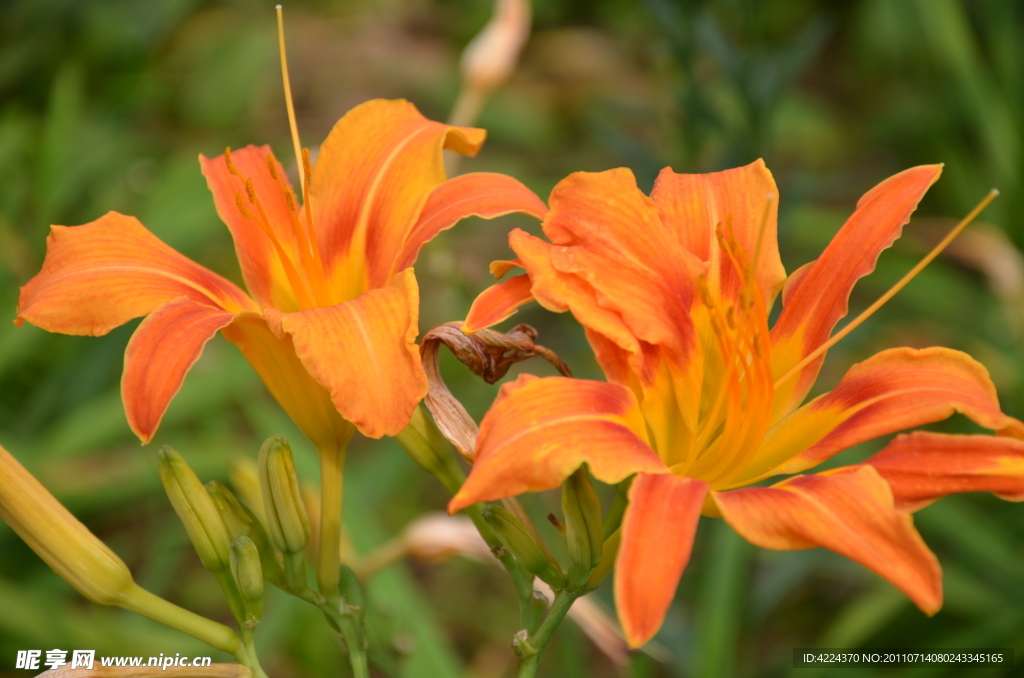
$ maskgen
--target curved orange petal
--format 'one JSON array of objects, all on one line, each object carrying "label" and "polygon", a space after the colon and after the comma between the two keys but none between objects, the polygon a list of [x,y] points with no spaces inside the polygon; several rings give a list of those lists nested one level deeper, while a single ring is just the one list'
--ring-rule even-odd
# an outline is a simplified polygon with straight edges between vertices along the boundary
[{"label": "curved orange petal", "polygon": [[679,242],[703,261],[709,262],[708,283],[712,292],[731,299],[737,295],[741,282],[734,267],[726,254],[722,252],[716,237],[716,229],[720,226],[724,233],[732,232],[752,262],[760,238],[760,250],[756,264],[756,276],[767,305],[775,297],[786,277],[779,253],[777,239],[778,190],[772,175],[760,159],[746,166],[707,174],[677,174],[669,168],[663,169],[655,182],[651,195],[663,223],[674,232]]},{"label": "curved orange petal", "polygon": [[[877,257],[897,239],[923,195],[938,178],[942,169],[942,165],[928,165],[908,169],[878,184],[859,200],[855,211],[819,257],[802,275],[798,284],[787,290],[786,303],[771,333],[773,372],[777,379],[827,341],[836,323],[848,313],[848,297],[857,280],[873,271]],[[778,416],[791,411],[801,403],[814,382],[825,355],[805,367],[795,378],[780,386],[776,399]]]},{"label": "curved orange petal", "polygon": [[164,304],[146,318],[135,331],[127,346],[121,385],[122,397],[130,427],[144,444],[151,441],[170,402],[179,390],[188,371],[199,358],[206,343],[221,329],[233,321],[236,314],[202,305],[183,297]]},{"label": "curved orange petal", "polygon": [[326,308],[314,308],[295,313],[282,313],[272,310],[265,311],[268,321],[277,334],[290,336],[299,359],[312,376],[330,392],[333,403],[343,417],[357,426],[361,433],[372,438],[396,435],[407,425],[416,406],[427,393],[427,382],[415,340],[418,333],[418,287],[411,268],[394,277],[388,287],[369,291],[350,301]]},{"label": "curved orange petal", "polygon": [[[696,276],[706,268],[698,259],[679,244],[672,233],[661,221],[653,202],[638,189],[633,174],[626,168],[598,173],[578,172],[561,181],[552,192],[550,199],[551,208],[542,227],[554,246],[548,248],[548,264],[561,275],[573,275],[586,283],[596,295],[592,303],[619,315],[633,336],[643,341],[669,349],[678,355],[690,355],[697,342],[689,312],[696,290]],[[548,289],[533,272],[536,257],[527,250],[520,252],[513,234],[509,240],[535,282],[534,292],[538,299],[549,296],[555,304],[566,303],[558,289]],[[580,318],[582,323],[614,340],[614,336]],[[577,316],[587,308],[571,308]]]},{"label": "curved orange petal", "polygon": [[548,208],[539,197],[519,181],[506,175],[494,173],[469,173],[447,180],[432,191],[392,268],[392,272],[403,270],[414,264],[421,247],[442,231],[451,227],[463,218],[476,216],[488,219],[515,212],[527,214],[543,220]]},{"label": "curved orange petal", "polygon": [[233,312],[255,309],[253,302],[234,284],[181,255],[148,231],[136,218],[110,212],[94,222],[76,227],[53,226],[47,241],[47,254],[40,272],[21,288],[16,325],[26,321],[52,332],[100,336],[130,320],[147,314],[167,302],[184,296],[200,304]]},{"label": "curved orange petal", "polygon": [[883,435],[944,419],[959,411],[984,427],[1024,436],[1024,424],[1000,412],[996,392],[986,369],[967,354],[949,349],[935,347],[926,349],[899,348],[883,351],[851,368],[833,391],[818,397],[779,422],[768,434],[761,448],[735,484],[745,484],[770,475],[799,472],[817,465],[842,450]]},{"label": "curved orange petal", "polygon": [[509,272],[511,270],[515,268],[522,268],[522,262],[517,259],[512,259],[510,260],[496,260],[491,262],[489,266],[489,270],[492,276],[499,279]]},{"label": "curved orange petal", "polygon": [[892,492],[884,479],[870,465],[840,469],[822,474],[794,477],[772,486],[711,493],[725,520],[742,536],[755,545],[776,550],[798,550],[821,546],[850,558],[885,578],[906,594],[921,610],[930,615],[938,611],[942,603],[941,569],[936,558],[922,540],[909,513],[895,509]]},{"label": "curved orange petal", "polygon": [[689,558],[703,503],[709,488],[707,483],[698,479],[667,474],[655,475],[641,473],[634,479],[629,492],[629,505],[623,518],[621,543],[617,559],[614,585],[616,606],[626,639],[631,647],[637,648],[649,641],[661,627]]},{"label": "curved orange petal", "polygon": [[[618,169],[600,173],[574,173],[558,184],[550,195],[550,210],[542,226],[553,245],[515,229],[510,235],[510,243],[530,276],[534,297],[547,309],[559,312],[570,309],[592,339],[599,336],[625,353],[630,374],[623,374],[621,352],[594,349],[608,378],[635,389],[645,409],[662,409],[669,403],[682,420],[681,430],[695,431],[704,361],[690,312],[698,278],[707,266],[678,242],[674,233],[662,223],[653,202],[639,190],[630,170]],[[657,383],[668,375],[672,382],[667,400]],[[612,356],[614,365],[602,362]]]},{"label": "curved orange petal", "polygon": [[1024,502],[1024,441],[1013,438],[982,435],[951,435],[917,431],[896,437],[885,449],[868,459],[865,463],[875,468],[891,487],[898,508],[912,511],[917,510],[946,495],[967,492],[991,492],[1004,499]]},{"label": "curved orange petal", "polygon": [[499,323],[513,315],[520,306],[534,300],[529,275],[521,274],[496,284],[486,289],[474,300],[466,319],[461,328],[463,332],[469,334]]},{"label": "curved orange petal", "polygon": [[473,503],[555,488],[585,462],[594,476],[605,483],[617,483],[635,472],[664,473],[668,470],[645,441],[644,424],[634,397],[627,388],[603,382],[557,377],[539,378],[524,373],[516,381],[505,384],[481,424],[477,440],[474,466],[466,482],[448,505],[448,511],[453,513]]},{"label": "curved orange petal", "polygon": [[329,279],[339,298],[347,299],[366,289],[381,287],[386,284],[429,196],[445,179],[442,150],[448,149],[467,155],[475,155],[487,135],[483,130],[457,127],[431,121],[421,115],[414,105],[404,100],[388,101],[379,99],[366,102],[350,110],[334,127],[321,147],[310,180],[310,197],[313,219]]},{"label": "curved orange petal", "polygon": [[309,373],[296,354],[290,335],[278,337],[270,328],[264,316],[256,313],[243,313],[221,330],[222,335],[237,346],[249,363],[261,378],[270,393],[314,445],[319,448],[345,447],[353,432],[353,427],[341,417],[331,400],[330,394]]},{"label": "curved orange petal", "polygon": [[[238,207],[237,200],[240,195],[245,207],[255,218],[259,218],[259,209],[249,202],[245,181],[229,171],[223,154],[212,159],[200,154],[199,160],[218,213],[231,232],[243,277],[250,292],[262,308],[271,307],[283,310],[294,310],[299,308],[283,268],[280,253],[263,229],[252,219],[247,219]],[[255,193],[268,218],[268,224],[285,255],[298,265],[296,238],[285,193],[269,171],[268,156],[274,164],[279,178],[288,191],[294,193],[284,169],[274,157],[269,146],[251,146],[231,151],[231,162],[240,174],[252,181]]]}]

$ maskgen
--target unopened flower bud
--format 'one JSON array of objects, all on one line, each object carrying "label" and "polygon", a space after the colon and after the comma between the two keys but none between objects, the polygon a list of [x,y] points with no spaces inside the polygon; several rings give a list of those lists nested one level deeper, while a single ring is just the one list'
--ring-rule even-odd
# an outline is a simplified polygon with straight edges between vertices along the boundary
[{"label": "unopened flower bud", "polygon": [[267,439],[260,450],[259,461],[259,477],[266,513],[268,533],[275,546],[285,554],[297,554],[302,552],[311,535],[310,525],[303,501],[291,449],[284,436],[276,435]]},{"label": "unopened flower bud", "polygon": [[233,541],[231,545],[230,560],[231,572],[242,598],[247,616],[247,621],[258,622],[262,616],[264,589],[263,576],[260,559],[260,555],[254,542],[247,537],[241,536]]},{"label": "unopened flower bud", "polygon": [[457,492],[464,480],[461,471],[455,463],[447,440],[422,407],[417,406],[410,422],[395,438],[412,459],[425,470],[433,475],[453,494]]},{"label": "unopened flower bud", "polygon": [[283,565],[266,532],[261,523],[249,509],[242,505],[230,490],[219,481],[209,481],[205,487],[224,523],[230,539],[235,540],[243,536],[251,540],[254,544],[259,554],[264,577],[274,585],[281,586],[283,581]]},{"label": "unopened flower bud", "polygon": [[521,50],[529,34],[531,15],[530,0],[496,0],[493,16],[480,33],[475,36],[465,49],[460,60],[460,69],[467,87],[483,92],[489,92],[504,83],[513,73]]},{"label": "unopened flower bud", "polygon": [[502,544],[525,569],[555,588],[565,588],[565,577],[560,568],[547,557],[540,546],[534,538],[511,512],[501,506],[490,506],[483,511],[483,516],[500,540]]},{"label": "unopened flower bud", "polygon": [[614,565],[617,556],[621,541],[621,529],[617,529],[603,542],[602,555],[599,562],[590,573],[584,588],[588,590],[596,589],[601,582],[608,574]]},{"label": "unopened flower bud", "polygon": [[562,484],[562,504],[566,527],[566,539],[571,563],[567,577],[567,586],[574,591],[585,584],[592,569],[600,563],[602,552],[602,522],[600,501],[592,486],[585,468],[581,467]]},{"label": "unopened flower bud", "polygon": [[215,573],[225,571],[229,566],[230,538],[213,501],[198,478],[180,455],[169,446],[164,445],[158,453],[158,463],[162,482],[173,507],[184,525],[204,567]]},{"label": "unopened flower bud", "polygon": [[130,572],[122,560],[58,502],[39,482],[4,449],[0,446],[0,516],[57,574],[88,599],[103,605],[119,605],[123,597],[134,585]]}]

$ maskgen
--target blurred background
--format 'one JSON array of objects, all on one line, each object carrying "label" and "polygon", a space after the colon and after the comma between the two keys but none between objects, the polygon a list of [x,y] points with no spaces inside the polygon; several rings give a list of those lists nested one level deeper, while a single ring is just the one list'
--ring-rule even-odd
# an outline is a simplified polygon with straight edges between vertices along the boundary
[{"label": "blurred background", "polygon": [[[787,271],[815,258],[867,189],[895,172],[916,164],[943,162],[946,170],[901,238],[856,290],[850,307],[857,313],[891,285],[993,186],[1003,194],[951,250],[831,353],[817,389],[830,389],[851,364],[886,347],[942,345],[969,351],[990,369],[1006,412],[1023,418],[1024,224],[1024,4],[999,0],[538,0],[519,69],[485,106],[479,124],[490,133],[482,154],[459,168],[512,173],[543,197],[571,171],[630,166],[646,192],[664,165],[685,173],[718,170],[765,158],[780,187],[780,242]],[[4,0],[0,32],[0,306],[14,319],[18,288],[40,268],[49,224],[84,224],[113,209],[133,215],[178,250],[240,283],[229,234],[217,217],[195,158],[250,143],[271,143],[286,164],[292,156],[281,89],[272,1]],[[917,514],[916,523],[944,566],[946,602],[940,614],[926,619],[896,588],[830,551],[770,552],[749,546],[718,520],[702,519],[694,554],[664,628],[647,654],[617,655],[610,640],[596,645],[568,620],[545,653],[542,676],[821,676],[791,667],[793,647],[1013,647],[1024,662],[1024,507],[974,495],[948,498]],[[135,323],[100,338],[60,336],[0,322],[0,441],[126,561],[142,586],[200,613],[226,621],[230,616],[213,579],[200,565],[161,488],[154,456],[160,444],[171,443],[204,479],[227,480],[230,459],[254,458],[264,437],[283,432],[293,442],[304,479],[316,483],[315,455],[232,345],[215,338],[184,384],[153,444],[142,448],[126,425],[119,392],[123,352]],[[409,98],[430,118],[445,120],[458,93],[458,55],[491,14],[491,0],[292,0],[285,7],[292,80],[303,143],[315,147],[347,109],[371,97]],[[509,642],[518,625],[515,598],[505,574],[492,566],[458,558],[437,564],[399,562],[369,582],[375,655],[380,676],[498,678],[515,672]],[[0,524],[0,676],[28,675],[13,669],[17,649],[95,649],[98,655],[211,654],[196,641],[127,613],[89,604],[52,573],[6,526]],[[443,509],[448,495],[391,441],[355,440],[347,464],[346,522],[355,550],[367,554],[425,512]],[[513,215],[493,221],[467,220],[426,247],[417,265],[423,300],[420,329],[464,317],[474,296],[490,283],[487,263],[508,256],[506,233],[515,225],[539,233],[537,222]],[[270,596],[257,640],[272,677],[348,675],[342,651],[316,611],[283,596]],[[527,307],[506,325],[525,321],[582,376],[600,376],[581,330],[569,318]],[[452,388],[479,418],[497,392],[452,360],[443,365]],[[546,538],[555,539],[543,516],[559,507],[557,493],[523,498]],[[881,442],[840,454],[834,465],[857,462],[881,446]],[[961,670],[929,668],[869,675],[968,675]],[[936,430],[972,431],[966,420],[954,417]],[[970,675],[1010,675],[1007,669],[975,669]],[[519,367],[538,374],[552,373],[540,362]],[[594,594],[610,610],[610,585]]]}]

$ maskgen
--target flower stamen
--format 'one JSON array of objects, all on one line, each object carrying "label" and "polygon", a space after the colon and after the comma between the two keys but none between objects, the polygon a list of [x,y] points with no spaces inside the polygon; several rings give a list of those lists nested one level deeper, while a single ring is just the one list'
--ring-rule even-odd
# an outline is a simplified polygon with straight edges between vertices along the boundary
[{"label": "flower stamen", "polygon": [[901,290],[943,251],[999,194],[998,189],[992,189],[950,232],[942,241],[938,244],[902,278],[868,308],[807,356],[782,376],[775,381],[775,388],[792,378],[817,359],[871,316]]}]

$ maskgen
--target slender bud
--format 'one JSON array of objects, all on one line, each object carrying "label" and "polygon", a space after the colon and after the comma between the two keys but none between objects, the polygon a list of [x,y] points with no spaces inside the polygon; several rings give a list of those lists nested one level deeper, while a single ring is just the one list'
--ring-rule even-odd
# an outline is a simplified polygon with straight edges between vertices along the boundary
[{"label": "slender bud", "polygon": [[267,534],[261,523],[249,509],[242,505],[230,490],[219,481],[209,481],[205,487],[224,523],[230,539],[234,541],[244,536],[253,542],[259,554],[264,577],[273,584],[280,587],[283,581],[283,568],[281,557],[271,543]]},{"label": "slender bud", "polygon": [[422,407],[418,406],[414,411],[410,423],[396,436],[396,440],[416,463],[433,475],[454,495],[465,481],[461,471],[455,463],[447,440]]},{"label": "slender bud", "polygon": [[4,448],[0,447],[0,516],[57,574],[88,599],[103,605],[117,605],[134,583],[128,568],[119,557],[96,537],[64,507],[23,467]]},{"label": "slender bud", "polygon": [[167,494],[176,512],[184,525],[204,567],[215,573],[226,570],[229,566],[230,538],[213,501],[198,478],[180,455],[169,446],[164,445],[158,453],[158,462],[161,478]]},{"label": "slender bud", "polygon": [[530,0],[496,0],[493,16],[484,28],[465,48],[460,61],[460,69],[467,87],[483,92],[489,92],[504,83],[513,73],[522,47],[529,35],[531,15]]},{"label": "slender bud", "polygon": [[260,555],[254,542],[247,537],[241,536],[233,541],[231,545],[230,562],[231,572],[242,598],[247,615],[246,624],[256,625],[262,616],[264,589],[263,576],[260,559]]},{"label": "slender bud", "polygon": [[567,578],[567,586],[573,591],[585,584],[590,571],[600,562],[602,553],[602,522],[600,501],[592,486],[585,467],[581,467],[563,483],[562,494],[562,505],[565,518],[567,544],[571,563]]},{"label": "slender bud", "polygon": [[267,439],[260,450],[259,461],[259,477],[266,513],[268,533],[275,546],[285,554],[297,554],[302,552],[311,535],[310,525],[303,501],[291,449],[284,436],[276,435]]},{"label": "slender bud", "polygon": [[257,464],[247,457],[238,457],[229,461],[228,471],[231,484],[238,496],[252,512],[262,525],[266,526],[265,509],[259,481]]},{"label": "slender bud", "polygon": [[600,561],[590,573],[584,588],[587,590],[592,590],[596,588],[612,569],[616,559],[621,541],[621,529],[616,529],[604,542]]},{"label": "slender bud", "polygon": [[510,511],[501,506],[490,506],[482,512],[484,518],[494,531],[504,546],[524,568],[556,589],[565,588],[565,577],[558,565],[547,558],[537,541],[513,515]]}]

